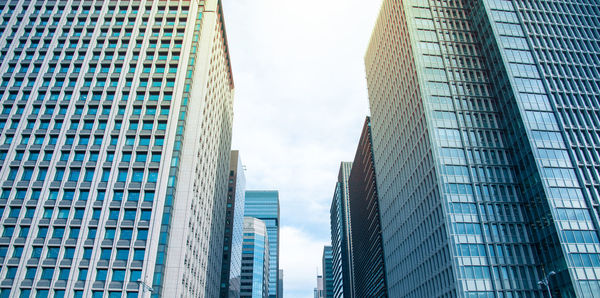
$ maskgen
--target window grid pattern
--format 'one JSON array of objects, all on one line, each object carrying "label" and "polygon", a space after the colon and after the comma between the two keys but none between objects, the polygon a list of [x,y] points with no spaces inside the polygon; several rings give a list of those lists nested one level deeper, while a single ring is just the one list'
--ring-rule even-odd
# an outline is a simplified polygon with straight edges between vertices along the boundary
[{"label": "window grid pattern", "polygon": [[[179,109],[178,89],[183,89],[183,71],[178,69],[186,41],[192,38],[188,21],[191,2],[181,1],[142,4],[126,1],[12,1],[0,1],[0,21],[6,29],[0,35],[0,83],[2,91],[0,105],[0,236],[0,295],[34,295],[62,297],[65,293],[79,297],[138,297],[139,278],[153,284],[145,277],[151,277],[155,266],[154,257],[160,229],[154,226],[163,218],[153,211],[162,209],[164,191],[161,185],[167,185],[169,177],[160,170],[161,159],[171,157],[172,149],[164,146],[178,128],[173,122],[179,118],[173,113]],[[207,122],[215,128],[207,133],[204,146],[219,144],[202,152],[220,166],[207,168],[200,176],[226,189],[226,182],[231,130],[232,80],[228,62],[222,22],[216,22],[220,47],[213,47],[221,56],[212,56],[210,93],[213,104],[207,115],[224,115],[224,124]],[[223,196],[213,188],[207,187],[206,202]],[[220,258],[213,258],[211,267],[220,266]],[[198,271],[194,275],[205,275],[210,270]],[[198,294],[201,288],[196,285],[192,292]]]},{"label": "window grid pattern", "polygon": [[[542,293],[537,284],[538,276],[534,255],[535,248],[528,229],[527,220],[523,211],[525,207],[516,177],[510,149],[507,145],[497,102],[492,96],[486,69],[471,16],[471,7],[465,2],[449,2],[431,1],[432,23],[426,22],[427,18],[416,18],[417,38],[421,42],[439,42],[439,52],[431,46],[426,47],[428,56],[422,65],[423,77],[428,94],[425,101],[432,100],[428,105],[436,136],[440,177],[443,184],[452,241],[452,251],[460,289],[466,297],[525,296],[538,296]],[[443,68],[437,65],[441,57]],[[437,38],[432,32],[434,28],[437,32]]]},{"label": "window grid pattern", "polygon": [[[449,228],[445,221],[439,185],[440,181],[435,170],[435,164],[433,142],[429,132],[414,55],[414,48],[410,37],[415,34],[408,22],[419,15],[418,9],[424,1],[402,1],[390,0],[384,2],[372,36],[365,59],[371,116],[373,150],[381,216],[381,224],[388,293],[395,297],[457,297],[456,282],[451,261],[451,254],[448,237]],[[431,17],[429,8],[424,11]]]},{"label": "window grid pattern", "polygon": [[[599,5],[583,2],[569,4],[557,1],[539,3],[520,1],[488,1],[488,18],[497,37],[498,48],[505,58],[506,70],[500,83],[511,84],[517,103],[516,109],[525,123],[524,127],[529,137],[526,145],[531,147],[538,164],[531,162],[530,171],[541,179],[538,195],[548,200],[541,200],[541,210],[548,210],[543,216],[556,228],[539,236],[542,247],[540,251],[548,270],[555,270],[558,274],[557,282],[562,293],[568,296],[587,296],[600,290],[599,277],[598,232],[597,153],[597,101],[591,98],[598,94],[597,51],[593,45],[598,43],[597,32],[585,25],[599,10]],[[553,265],[557,258],[565,261],[567,267]]]},{"label": "window grid pattern", "polygon": [[246,191],[245,195],[244,216],[254,217],[263,221],[266,225],[268,241],[268,254],[269,252],[268,265],[269,270],[268,279],[268,297],[277,298],[277,290],[279,279],[279,270],[280,218],[279,195],[278,191]]},{"label": "window grid pattern", "polygon": [[333,262],[333,293],[334,297],[353,297],[354,293],[351,280],[353,275],[352,266],[350,222],[349,187],[348,180],[352,166],[352,162],[341,162],[330,211],[330,216]]}]

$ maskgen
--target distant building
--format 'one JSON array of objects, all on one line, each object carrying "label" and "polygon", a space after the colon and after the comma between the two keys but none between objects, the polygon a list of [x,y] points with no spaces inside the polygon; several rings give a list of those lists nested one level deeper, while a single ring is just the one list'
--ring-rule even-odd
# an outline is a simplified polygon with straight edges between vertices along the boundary
[{"label": "distant building", "polygon": [[368,116],[365,121],[352,167],[349,178],[349,188],[351,223],[353,268],[354,288],[356,297],[387,297],[383,249],[381,235],[380,212],[379,206],[371,137],[370,119]]},{"label": "distant building", "polygon": [[326,298],[333,298],[334,285],[333,270],[333,254],[331,246],[324,246],[324,250],[322,259],[323,277],[323,288],[324,294],[322,295]]},{"label": "distant building", "polygon": [[242,251],[243,233],[244,209],[245,187],[245,176],[241,159],[237,150],[232,150],[231,155],[229,173],[224,235],[223,258],[221,274],[220,295],[221,298],[238,298],[240,294],[241,256]]},{"label": "distant building", "polygon": [[341,164],[330,211],[332,251],[333,259],[332,265],[333,267],[333,297],[338,298],[344,297],[347,298],[353,298],[352,275],[352,264],[351,243],[349,193],[348,184],[348,180],[352,166],[352,162],[342,162]]},{"label": "distant building", "polygon": [[324,298],[323,283],[323,276],[321,275],[317,275],[317,286],[315,289],[315,298]]},{"label": "distant building", "polygon": [[269,251],[270,255],[269,262],[269,298],[276,298],[279,278],[279,243],[280,219],[279,194],[277,190],[247,190],[245,198],[245,216],[254,217],[262,220],[265,224],[267,228],[269,240]]},{"label": "distant building", "polygon": [[250,217],[244,217],[242,258],[241,275],[241,281],[240,298],[268,298],[269,262],[269,246],[267,232],[267,228],[263,221],[259,219]]},{"label": "distant building", "polygon": [[277,294],[279,298],[282,298],[283,296],[283,270],[281,269],[279,269],[278,290],[278,294]]}]

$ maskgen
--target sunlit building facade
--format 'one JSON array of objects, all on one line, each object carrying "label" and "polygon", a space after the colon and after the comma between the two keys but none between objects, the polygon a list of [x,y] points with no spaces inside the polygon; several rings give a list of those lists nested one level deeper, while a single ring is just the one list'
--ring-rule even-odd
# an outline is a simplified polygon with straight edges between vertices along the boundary
[{"label": "sunlit building facade", "polygon": [[243,237],[244,204],[245,200],[245,176],[244,169],[238,150],[232,150],[230,162],[227,199],[225,218],[224,238],[222,267],[221,272],[220,297],[225,298],[238,298],[240,294],[241,256]]},{"label": "sunlit building facade", "polygon": [[333,295],[335,298],[348,297],[353,297],[352,278],[352,257],[351,250],[352,246],[351,241],[349,196],[348,180],[352,166],[352,162],[341,162],[337,182],[335,188],[330,211],[331,240],[333,261],[332,260],[333,274]]},{"label": "sunlit building facade", "polygon": [[243,240],[242,257],[240,298],[269,298],[269,247],[268,228],[262,220],[251,217],[244,217]]},{"label": "sunlit building facade", "polygon": [[277,298],[279,275],[279,241],[280,221],[279,192],[276,190],[247,190],[245,197],[245,216],[254,217],[263,221],[267,227],[269,242],[269,278],[268,282],[269,286],[269,298]]},{"label": "sunlit building facade", "polygon": [[141,283],[153,288],[152,297],[218,297],[223,233],[232,124],[233,82],[220,1],[80,1],[2,0],[0,4],[0,120],[0,297],[142,297]]},{"label": "sunlit building facade", "polygon": [[523,1],[519,0],[425,1],[385,0],[365,58],[372,120],[372,132],[388,290],[391,297],[542,297],[547,289],[537,283],[553,271],[548,288],[555,297],[592,297],[600,293],[600,245],[598,241],[599,161],[599,60],[598,15],[600,4],[593,1]]}]

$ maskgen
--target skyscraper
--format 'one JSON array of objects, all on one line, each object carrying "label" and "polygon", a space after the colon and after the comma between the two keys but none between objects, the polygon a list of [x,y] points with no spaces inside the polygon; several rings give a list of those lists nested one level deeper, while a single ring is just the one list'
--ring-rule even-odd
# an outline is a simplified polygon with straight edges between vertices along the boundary
[{"label": "skyscraper", "polygon": [[220,2],[216,0],[134,2],[120,1],[12,1],[2,1],[0,43],[0,115],[0,181],[0,227],[2,231],[0,242],[0,296],[139,297],[142,283],[153,288],[153,296],[181,296],[214,297],[218,296],[226,195],[232,120],[233,82]]},{"label": "skyscraper", "polygon": [[283,297],[283,270],[281,269],[279,269],[278,289],[278,297]]},{"label": "skyscraper", "polygon": [[250,190],[246,191],[245,204],[245,216],[255,217],[262,220],[266,224],[269,240],[269,272],[269,298],[277,298],[279,264],[279,228],[280,222],[279,218],[280,213],[279,204],[279,193],[275,190]]},{"label": "skyscraper", "polygon": [[332,264],[333,268],[333,294],[335,298],[346,297],[353,297],[352,278],[352,266],[350,220],[350,215],[348,181],[349,176],[352,166],[352,162],[342,162],[340,168],[330,211],[331,235],[333,260]]},{"label": "skyscraper", "polygon": [[226,210],[225,221],[222,268],[221,272],[220,297],[224,298],[229,297],[239,297],[240,293],[241,256],[243,237],[244,204],[245,192],[245,176],[243,166],[238,151],[234,149],[231,153]]},{"label": "skyscraper", "polygon": [[317,286],[314,290],[314,297],[317,298],[324,298],[323,281],[323,276],[321,275],[317,275]]},{"label": "skyscraper", "polygon": [[351,225],[353,273],[354,289],[356,297],[387,297],[383,249],[381,235],[379,200],[377,190],[375,168],[373,162],[373,155],[371,137],[370,118],[367,117],[364,124],[348,181],[349,187],[349,198]]},{"label": "skyscraper", "polygon": [[502,296],[543,296],[539,281],[549,277],[549,291],[561,297],[591,297],[600,292],[600,244],[598,238],[598,156],[600,144],[597,137],[600,52],[597,20],[600,4],[593,1],[516,1],[498,0],[464,1],[413,1],[385,0],[365,58],[372,120],[372,136],[379,197],[387,282],[390,296],[420,297],[429,296],[493,297]]},{"label": "skyscraper", "polygon": [[268,287],[269,289],[269,243],[267,227],[263,221],[259,219],[251,217],[244,217],[243,241],[241,275],[241,283],[240,298],[265,298],[269,297]]},{"label": "skyscraper", "polygon": [[332,298],[333,296],[334,285],[333,282],[334,281],[333,274],[333,255],[331,246],[324,246],[322,261],[323,275],[323,296],[326,298]]}]

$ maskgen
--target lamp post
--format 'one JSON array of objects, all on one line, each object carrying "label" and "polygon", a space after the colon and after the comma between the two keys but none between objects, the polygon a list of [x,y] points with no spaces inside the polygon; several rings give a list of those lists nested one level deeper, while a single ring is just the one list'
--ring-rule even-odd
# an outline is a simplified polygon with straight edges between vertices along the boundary
[{"label": "lamp post", "polygon": [[550,277],[556,274],[554,271],[550,271],[547,276],[543,279],[537,282],[541,286],[545,286],[546,289],[550,298],[552,298],[552,296],[549,283],[550,279]]},{"label": "lamp post", "polygon": [[148,291],[150,293],[154,292],[153,291],[152,287],[151,287],[144,282],[144,281],[140,279],[136,281],[142,286],[142,297],[145,297],[145,292]]}]

